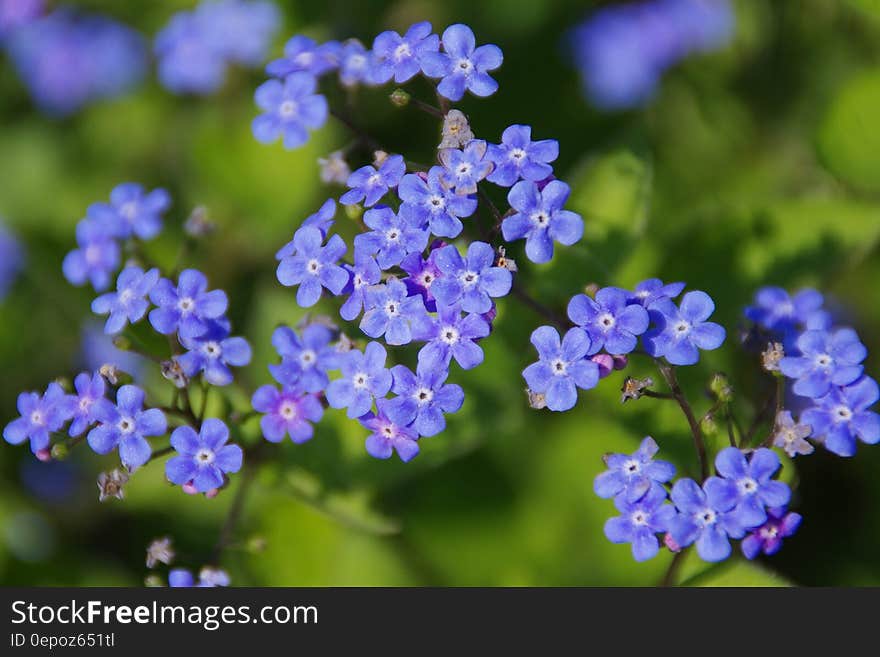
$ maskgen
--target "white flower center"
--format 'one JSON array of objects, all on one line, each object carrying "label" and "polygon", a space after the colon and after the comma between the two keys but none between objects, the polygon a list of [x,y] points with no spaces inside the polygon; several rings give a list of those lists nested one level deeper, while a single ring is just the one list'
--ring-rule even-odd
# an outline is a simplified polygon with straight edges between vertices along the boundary
[{"label": "white flower center", "polygon": [[348,63],[349,67],[358,70],[362,69],[366,66],[367,58],[363,55],[358,53],[350,56]]},{"label": "white flower center", "polygon": [[45,421],[43,415],[39,410],[36,410],[31,413],[30,419],[32,424],[38,425],[42,425]]},{"label": "white flower center", "polygon": [[562,376],[566,375],[567,371],[567,363],[563,360],[561,358],[557,358],[551,362],[551,370],[554,375],[558,376]]},{"label": "white flower center", "polygon": [[354,375],[353,379],[353,384],[355,388],[359,389],[363,389],[367,388],[369,378],[366,373],[359,372]]},{"label": "white flower center", "polygon": [[284,401],[280,406],[278,412],[285,420],[290,420],[294,419],[297,415],[297,409],[295,404],[291,401]]},{"label": "white flower center", "polygon": [[753,478],[747,477],[746,478],[740,479],[737,483],[738,488],[743,495],[750,495],[755,493],[758,489],[758,484]]},{"label": "white flower center", "polygon": [[704,527],[712,525],[717,521],[717,515],[714,510],[708,508],[696,514],[697,523]]},{"label": "white flower center", "polygon": [[445,200],[442,196],[438,195],[432,195],[429,199],[429,204],[431,210],[436,212],[445,209]]},{"label": "white flower center", "polygon": [[399,241],[400,237],[400,231],[396,228],[392,228],[386,232],[386,238],[388,242],[395,243]]},{"label": "white flower center", "polygon": [[286,100],[280,104],[278,112],[282,119],[289,119],[293,117],[297,112],[297,102],[290,100]]},{"label": "white flower center", "polygon": [[647,525],[648,521],[648,514],[641,510],[637,510],[632,514],[631,519],[633,524],[638,526],[642,526]]},{"label": "white flower center", "polygon": [[201,465],[209,465],[213,463],[215,459],[215,455],[213,451],[206,448],[201,448],[195,455],[195,460]]},{"label": "white flower center", "polygon": [[435,277],[430,271],[426,271],[422,273],[420,280],[424,288],[429,288],[434,281]]},{"label": "white flower center", "polygon": [[542,210],[535,213],[530,216],[532,223],[539,228],[544,228],[548,225],[549,221],[549,217],[547,213]]},{"label": "white flower center", "polygon": [[302,67],[307,67],[311,65],[315,57],[313,52],[309,51],[305,51],[300,53],[294,57],[294,62],[298,65]]},{"label": "white flower center", "polygon": [[313,258],[313,259],[309,260],[307,264],[307,269],[309,273],[313,275],[318,273],[322,266],[318,260]]},{"label": "white flower center", "polygon": [[676,323],[674,327],[674,331],[677,336],[682,337],[686,335],[690,332],[691,327],[690,323],[684,320],[680,320],[680,321]]},{"label": "white flower center", "polygon": [[100,248],[96,245],[89,245],[85,250],[85,259],[88,264],[94,265],[99,263],[100,259]]},{"label": "white flower center", "polygon": [[84,397],[79,400],[79,409],[84,412],[86,412],[90,409],[94,402],[92,398],[88,397]]},{"label": "white flower center", "polygon": [[193,299],[189,297],[183,297],[178,302],[178,306],[179,310],[183,313],[188,313],[192,311],[195,305],[195,303]]},{"label": "white flower center", "polygon": [[358,274],[354,275],[354,279],[353,283],[355,288],[358,288],[363,287],[366,283],[362,277]]},{"label": "white flower center", "polygon": [[615,317],[610,313],[606,312],[599,316],[598,323],[603,330],[607,331],[614,327],[615,323]]},{"label": "white flower center", "polygon": [[134,431],[135,427],[135,422],[133,418],[127,417],[122,417],[118,423],[117,427],[123,434],[128,434]]},{"label": "white flower center", "polygon": [[119,293],[118,298],[119,303],[126,304],[132,299],[134,295],[130,289],[126,288]]},{"label": "white flower center", "polygon": [[514,148],[510,153],[510,159],[511,159],[518,163],[524,159],[526,155],[526,153],[523,149],[519,148]]},{"label": "white flower center", "polygon": [[382,181],[382,176],[378,173],[374,173],[376,174],[371,175],[367,181],[367,186],[378,186]]},{"label": "white flower center", "polygon": [[135,202],[128,202],[123,204],[119,211],[123,218],[129,221],[133,220],[136,216],[137,210],[137,206]]},{"label": "white flower center", "polygon": [[394,57],[398,62],[411,55],[411,50],[408,44],[404,42],[397,46],[394,52]]},{"label": "white flower center", "polygon": [[467,163],[463,163],[458,166],[457,172],[460,177],[465,177],[469,175],[472,169],[471,165]]},{"label": "white flower center", "polygon": [[399,307],[396,301],[390,300],[385,304],[385,312],[388,317],[395,317],[399,315]]},{"label": "white flower center", "polygon": [[453,326],[447,326],[442,328],[441,333],[440,331],[441,340],[447,344],[452,345],[456,344],[459,340],[460,336],[458,329]]},{"label": "white flower center", "polygon": [[624,463],[622,470],[627,475],[631,476],[639,473],[641,469],[641,465],[638,461],[634,459],[630,459]]},{"label": "white flower center", "polygon": [[315,363],[316,359],[316,353],[312,350],[307,349],[302,351],[299,357],[301,363],[303,367],[311,367]]},{"label": "white flower center", "polygon": [[830,366],[833,362],[832,356],[823,353],[819,355],[815,358],[815,361],[818,366],[822,368],[826,368]]},{"label": "white flower center", "polygon": [[759,534],[761,538],[767,540],[776,538],[779,532],[778,527],[771,525],[769,526],[763,527],[759,530]]},{"label": "white flower center", "polygon": [[467,289],[474,287],[477,283],[479,279],[479,273],[471,271],[467,271],[460,275],[459,279],[463,286]]},{"label": "white flower center", "polygon": [[469,73],[473,70],[473,66],[470,60],[466,58],[463,58],[458,61],[456,65],[460,72]]},{"label": "white flower center", "polygon": [[430,403],[433,399],[434,395],[434,391],[428,388],[424,387],[420,387],[413,396],[420,405],[424,405]]},{"label": "white flower center", "polygon": [[849,407],[841,405],[835,409],[833,414],[836,422],[846,422],[850,421],[853,415],[852,411]]},{"label": "white flower center", "polygon": [[219,343],[215,341],[209,341],[204,344],[202,348],[204,353],[210,358],[219,358],[222,352],[222,350]]}]

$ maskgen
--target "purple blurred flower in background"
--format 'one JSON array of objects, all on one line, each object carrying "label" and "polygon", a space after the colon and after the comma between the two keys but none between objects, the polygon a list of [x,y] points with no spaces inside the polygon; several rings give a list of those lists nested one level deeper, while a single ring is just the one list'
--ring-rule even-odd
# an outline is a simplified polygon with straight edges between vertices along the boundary
[{"label": "purple blurred flower in background", "polygon": [[592,103],[604,110],[626,109],[642,105],[652,97],[665,71],[690,54],[720,49],[730,39],[734,26],[734,14],[728,0],[653,0],[646,2],[611,6],[597,11],[573,31],[570,37],[575,63],[581,75],[585,92]]},{"label": "purple blurred flower in background", "polygon": [[22,245],[8,229],[0,221],[0,303],[5,298],[22,268],[24,261],[24,251]]},{"label": "purple blurred flower in background", "polygon": [[45,0],[0,0],[0,40],[4,39],[6,35],[16,29],[33,21],[41,16],[45,9]]}]

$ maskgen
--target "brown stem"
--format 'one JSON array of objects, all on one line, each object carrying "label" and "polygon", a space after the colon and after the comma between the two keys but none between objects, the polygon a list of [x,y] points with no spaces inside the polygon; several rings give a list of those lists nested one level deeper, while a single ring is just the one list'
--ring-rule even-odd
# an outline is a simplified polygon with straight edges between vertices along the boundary
[{"label": "brown stem", "polygon": [[698,458],[702,480],[705,481],[708,477],[708,463],[704,437],[701,429],[692,409],[679,384],[676,376],[674,367],[656,358],[654,358],[660,372],[670,389],[674,398],[678,403],[689,424]]},{"label": "brown stem", "polygon": [[347,116],[335,110],[331,109],[329,113],[342,124],[347,128],[365,145],[373,151],[382,150],[381,144],[362,129]]},{"label": "brown stem", "polygon": [[685,549],[675,553],[664,575],[659,584],[660,587],[670,587],[675,585],[675,577],[683,561],[686,551]]}]

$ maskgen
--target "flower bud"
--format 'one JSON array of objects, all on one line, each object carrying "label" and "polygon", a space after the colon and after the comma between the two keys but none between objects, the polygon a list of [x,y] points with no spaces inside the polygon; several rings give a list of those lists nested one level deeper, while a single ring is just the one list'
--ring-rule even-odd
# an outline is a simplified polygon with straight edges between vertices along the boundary
[{"label": "flower bud", "polygon": [[114,347],[122,351],[130,351],[132,347],[131,340],[124,336],[120,335],[115,335],[112,340]]},{"label": "flower bud", "polygon": [[39,451],[35,452],[35,456],[39,461],[44,462],[48,462],[52,460],[51,451],[47,448],[38,450]]},{"label": "flower bud", "polygon": [[60,442],[52,446],[51,451],[51,458],[57,460],[64,460],[69,454],[69,448],[66,443]]},{"label": "flower bud", "polygon": [[525,391],[527,395],[530,408],[535,409],[542,409],[546,407],[546,399],[544,393],[537,393],[527,388]]},{"label": "flower bud", "polygon": [[778,342],[771,342],[761,354],[761,363],[763,368],[767,371],[773,373],[779,373],[779,363],[785,355],[784,349],[782,344]]},{"label": "flower bud", "polygon": [[733,390],[726,375],[722,373],[715,373],[710,381],[709,386],[711,392],[718,401],[725,403],[732,401],[733,395]]},{"label": "flower bud", "polygon": [[198,238],[204,237],[214,232],[216,226],[208,217],[207,209],[203,206],[196,206],[184,223],[184,231],[189,237]]},{"label": "flower bud", "polygon": [[145,577],[144,583],[145,587],[155,588],[160,587],[164,587],[165,584],[160,576],[154,573]]},{"label": "flower bud", "polygon": [[410,98],[411,100],[411,95],[402,89],[398,88],[391,93],[389,97],[392,104],[397,107],[404,107],[409,104]]}]

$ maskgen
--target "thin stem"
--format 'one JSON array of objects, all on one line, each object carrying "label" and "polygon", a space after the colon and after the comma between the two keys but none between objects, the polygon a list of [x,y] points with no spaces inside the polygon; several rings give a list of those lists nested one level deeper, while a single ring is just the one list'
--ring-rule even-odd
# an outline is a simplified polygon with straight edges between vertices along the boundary
[{"label": "thin stem", "polygon": [[732,414],[728,405],[727,411],[725,415],[726,419],[726,423],[730,447],[737,447],[737,443],[734,431],[733,421]]},{"label": "thin stem", "polygon": [[382,150],[381,144],[362,129],[347,116],[335,110],[331,109],[329,113],[342,124],[347,128],[365,145],[372,150]]},{"label": "thin stem", "polygon": [[200,409],[198,416],[198,421],[200,425],[204,422],[204,420],[207,408],[208,398],[210,390],[210,386],[208,386],[206,381],[202,380],[202,395]]},{"label": "thin stem", "polygon": [[763,446],[768,448],[772,447],[776,434],[777,418],[783,409],[784,399],[784,379],[780,375],[777,379],[775,396],[776,398],[775,409],[775,413],[768,436],[766,438],[762,443]]},{"label": "thin stem", "polygon": [[234,532],[243,512],[246,495],[252,483],[255,479],[255,469],[256,463],[246,465],[241,475],[240,482],[213,550],[209,563],[218,563],[223,551],[231,544]]},{"label": "thin stem", "polygon": [[659,584],[660,587],[670,587],[675,585],[675,578],[682,564],[686,551],[684,549],[675,553],[664,575]]},{"label": "thin stem", "polygon": [[150,457],[147,462],[148,463],[153,461],[174,451],[174,447],[169,446],[152,452]]},{"label": "thin stem", "polygon": [[704,436],[692,409],[679,384],[676,376],[674,367],[655,358],[655,362],[661,374],[670,388],[673,396],[678,403],[688,422],[693,438],[700,466],[701,478],[705,481],[708,477],[708,463]]},{"label": "thin stem", "polygon": [[640,395],[652,398],[661,399],[671,400],[675,399],[674,395],[667,393],[662,393],[653,391],[648,389],[644,389],[639,393]]},{"label": "thin stem", "polygon": [[563,331],[568,329],[568,323],[564,317],[555,311],[532,298],[515,280],[510,292],[518,299],[524,303],[537,313],[543,316],[552,322]]},{"label": "thin stem", "polygon": [[444,118],[445,114],[443,110],[430,104],[413,97],[410,97],[409,102],[418,109],[436,118]]}]

